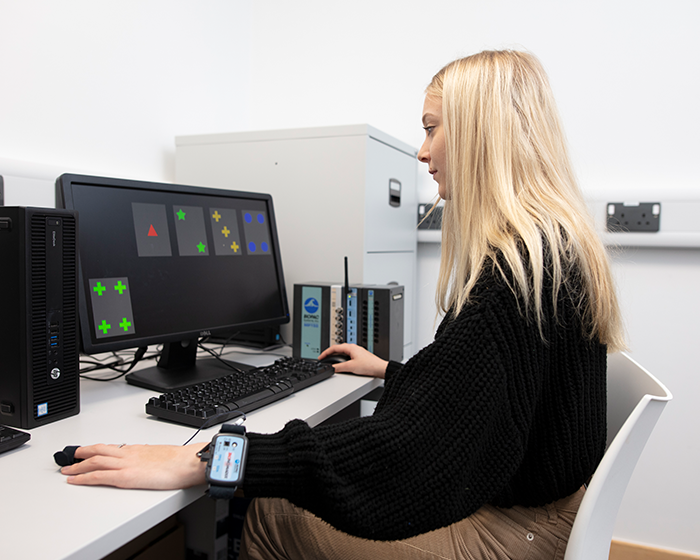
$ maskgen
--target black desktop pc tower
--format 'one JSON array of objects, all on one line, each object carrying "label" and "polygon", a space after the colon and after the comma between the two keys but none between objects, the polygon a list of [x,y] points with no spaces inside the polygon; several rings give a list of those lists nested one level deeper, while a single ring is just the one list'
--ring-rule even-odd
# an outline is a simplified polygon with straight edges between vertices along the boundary
[{"label": "black desktop pc tower", "polygon": [[78,320],[77,215],[73,211],[43,208],[0,207],[0,423],[20,428],[34,428],[78,413],[80,409],[78,351]]}]

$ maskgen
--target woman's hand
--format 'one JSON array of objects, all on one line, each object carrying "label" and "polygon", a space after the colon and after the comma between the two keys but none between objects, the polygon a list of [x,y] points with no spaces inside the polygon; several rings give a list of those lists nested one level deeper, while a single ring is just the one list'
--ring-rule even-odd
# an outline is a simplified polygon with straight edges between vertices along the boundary
[{"label": "woman's hand", "polygon": [[371,353],[367,350],[357,345],[356,344],[345,344],[333,345],[320,354],[319,361],[333,354],[344,354],[351,358],[347,361],[333,365],[336,373],[354,373],[360,375],[375,377],[384,378],[385,373],[388,362]]},{"label": "woman's hand", "polygon": [[104,485],[122,488],[165,490],[188,488],[205,482],[205,464],[196,455],[205,444],[199,443],[186,446],[145,445],[130,445],[122,446],[101,444],[77,448],[75,458],[84,461],[61,468],[61,472],[68,476],[67,480],[70,484],[83,485]]}]

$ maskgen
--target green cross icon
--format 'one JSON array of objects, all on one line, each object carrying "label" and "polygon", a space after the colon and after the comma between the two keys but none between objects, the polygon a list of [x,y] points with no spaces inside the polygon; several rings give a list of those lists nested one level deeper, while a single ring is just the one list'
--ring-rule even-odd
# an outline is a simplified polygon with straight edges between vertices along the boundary
[{"label": "green cross icon", "polygon": [[114,286],[114,289],[119,292],[120,295],[124,294],[123,293],[125,289],[126,291],[126,286],[119,280],[118,284]]},{"label": "green cross icon", "polygon": [[178,220],[185,220],[185,217],[186,213],[181,209],[176,213],[178,217]]},{"label": "green cross icon", "polygon": [[98,281],[96,285],[93,289],[94,291],[98,293],[98,296],[101,296],[102,294],[106,289],[106,287],[101,285],[102,284]]},{"label": "green cross icon", "polygon": [[107,334],[107,331],[111,328],[111,324],[107,324],[106,320],[103,320],[101,324],[101,325],[98,326],[98,329],[102,330],[105,335]]},{"label": "green cross icon", "polygon": [[127,320],[127,318],[123,318],[122,322],[118,325],[123,328],[125,332],[127,332],[132,323]]}]

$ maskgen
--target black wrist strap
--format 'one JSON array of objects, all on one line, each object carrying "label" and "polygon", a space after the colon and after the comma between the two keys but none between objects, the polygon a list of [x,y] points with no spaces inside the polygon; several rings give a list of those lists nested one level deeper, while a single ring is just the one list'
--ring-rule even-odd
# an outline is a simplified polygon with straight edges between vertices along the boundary
[{"label": "black wrist strap", "polygon": [[233,499],[236,491],[237,491],[237,487],[232,487],[216,486],[210,485],[209,489],[207,490],[207,494],[210,498],[219,500],[217,499],[229,500]]},{"label": "black wrist strap", "polygon": [[[237,487],[210,485],[207,494],[213,499],[223,499],[228,500],[233,499],[236,491],[237,491]],[[233,433],[245,436],[246,432],[245,426],[234,424],[223,424],[220,430],[220,433]]]},{"label": "black wrist strap", "polygon": [[246,435],[246,427],[242,425],[232,424],[223,424],[219,432],[228,433],[236,433],[242,435]]}]

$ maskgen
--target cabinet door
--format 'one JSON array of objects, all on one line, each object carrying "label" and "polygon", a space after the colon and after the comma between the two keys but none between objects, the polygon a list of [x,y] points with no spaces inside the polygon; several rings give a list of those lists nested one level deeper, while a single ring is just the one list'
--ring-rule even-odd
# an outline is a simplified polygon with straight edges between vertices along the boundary
[{"label": "cabinet door", "polygon": [[417,161],[415,157],[381,142],[369,136],[367,143],[365,192],[365,250],[369,252],[378,251],[415,251],[417,240],[417,207],[416,184]]}]

